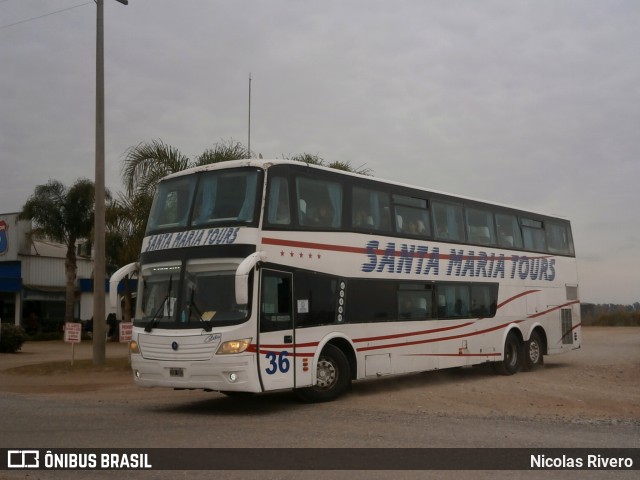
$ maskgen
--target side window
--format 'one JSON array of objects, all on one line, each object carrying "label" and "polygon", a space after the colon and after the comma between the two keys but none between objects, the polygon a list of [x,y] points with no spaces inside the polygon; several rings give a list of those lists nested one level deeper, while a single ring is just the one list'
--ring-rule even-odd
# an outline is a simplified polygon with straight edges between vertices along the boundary
[{"label": "side window", "polygon": [[290,225],[291,221],[289,197],[289,191],[287,179],[282,177],[274,177],[270,183],[268,199],[267,222],[272,225]]},{"label": "side window", "polygon": [[530,250],[542,252],[546,251],[546,246],[545,235],[542,222],[526,218],[521,218],[522,231],[524,248]]},{"label": "side window", "polygon": [[342,225],[342,210],[343,192],[342,185],[336,182],[331,182],[300,177],[299,176],[296,180],[296,187],[298,218],[300,226],[324,229],[339,229]]},{"label": "side window", "polygon": [[401,284],[397,293],[399,320],[424,320],[432,317],[432,292],[430,287],[419,284],[411,284],[403,285]]},{"label": "side window", "polygon": [[468,318],[470,315],[470,297],[469,286],[466,284],[440,284],[437,288],[438,308],[437,310],[439,318]]},{"label": "side window", "polygon": [[347,289],[347,294],[346,317],[348,322],[353,323],[376,322],[384,322],[393,320],[397,318],[396,284],[392,282],[354,279],[349,282]]},{"label": "side window", "polygon": [[385,193],[358,187],[354,187],[352,191],[352,213],[351,224],[354,229],[372,231],[371,230],[388,232],[391,229],[390,216],[390,208],[389,195]]},{"label": "side window", "polygon": [[444,241],[464,241],[464,224],[462,211],[462,207],[455,205],[436,202],[432,203],[434,226],[434,234],[436,239]]},{"label": "side window", "polygon": [[151,231],[155,229],[169,228],[173,228],[186,225],[193,197],[195,182],[194,177],[183,178],[166,181],[159,184],[153,202],[150,218],[148,224],[147,231]]},{"label": "side window", "polygon": [[497,285],[471,285],[471,307],[470,312],[473,317],[478,317],[489,318],[495,316],[497,307],[497,303],[498,289]]},{"label": "side window", "polygon": [[507,248],[522,248],[523,244],[519,224],[516,216],[507,214],[495,214],[498,237],[498,245]]},{"label": "side window", "polygon": [[293,328],[293,320],[291,308],[291,275],[285,273],[263,270],[261,289],[260,310],[260,332],[266,332],[284,330],[288,330]]},{"label": "side window", "polygon": [[393,195],[396,232],[410,236],[429,237],[431,233],[429,214],[427,207],[427,200],[400,195]]},{"label": "side window", "polygon": [[260,175],[255,171],[231,171],[229,172],[210,172],[202,176],[198,187],[192,221],[192,225],[201,225],[223,221],[244,222],[248,223],[253,221],[256,210],[257,187]]},{"label": "side window", "polygon": [[547,222],[545,226],[546,228],[546,238],[548,251],[552,253],[569,254],[573,254],[572,242],[568,230],[564,225],[551,223]]},{"label": "side window", "polygon": [[493,214],[489,211],[470,208],[466,210],[467,224],[468,241],[473,244],[486,245],[496,245],[493,217]]},{"label": "side window", "polygon": [[301,327],[332,324],[336,321],[336,304],[339,298],[338,289],[338,278],[313,272],[298,272],[295,278],[295,291],[294,295],[297,315],[296,326]]}]

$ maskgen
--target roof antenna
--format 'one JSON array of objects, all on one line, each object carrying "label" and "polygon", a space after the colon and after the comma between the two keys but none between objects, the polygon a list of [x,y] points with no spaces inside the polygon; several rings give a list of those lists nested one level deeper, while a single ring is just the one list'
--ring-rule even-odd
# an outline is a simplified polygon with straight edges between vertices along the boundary
[{"label": "roof antenna", "polygon": [[250,158],[252,158],[251,149],[251,81],[252,81],[251,77],[251,73],[249,73],[249,83],[248,98],[249,102],[248,107],[248,147],[247,145],[249,159]]}]

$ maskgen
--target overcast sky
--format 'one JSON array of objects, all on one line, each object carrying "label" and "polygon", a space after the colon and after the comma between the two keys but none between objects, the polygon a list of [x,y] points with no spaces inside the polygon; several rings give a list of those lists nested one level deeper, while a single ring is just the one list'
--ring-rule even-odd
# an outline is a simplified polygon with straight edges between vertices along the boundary
[{"label": "overcast sky", "polygon": [[[633,0],[497,0],[493,1],[365,0],[281,1],[130,0],[128,6],[105,0],[106,142],[107,188],[121,192],[120,170],[126,149],[157,138],[193,157],[221,140],[234,139],[247,144],[248,78],[252,74],[251,149],[269,159],[305,152],[370,168],[375,176],[567,217],[572,221],[577,253],[582,302],[640,302],[640,192],[637,187],[640,174],[640,2]],[[36,186],[54,178],[70,186],[78,177],[94,178],[95,114],[95,3],[81,0],[0,0],[0,212],[18,212]],[[67,8],[61,12],[18,23]]]}]

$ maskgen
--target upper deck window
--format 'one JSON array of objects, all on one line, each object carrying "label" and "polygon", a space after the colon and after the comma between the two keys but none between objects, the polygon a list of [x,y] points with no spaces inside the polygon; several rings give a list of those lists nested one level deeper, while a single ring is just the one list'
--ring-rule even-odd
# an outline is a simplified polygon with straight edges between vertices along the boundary
[{"label": "upper deck window", "polygon": [[544,252],[546,249],[545,233],[543,229],[543,223],[540,221],[527,218],[520,218],[525,249],[535,251]]},{"label": "upper deck window", "polygon": [[457,242],[464,241],[464,220],[461,206],[437,202],[433,202],[433,207],[432,205],[434,223],[435,237],[437,240],[448,241],[448,240]]},{"label": "upper deck window", "polygon": [[546,225],[546,236],[548,251],[552,253],[569,254],[573,254],[573,246],[569,231],[564,225],[547,222]]},{"label": "upper deck window", "polygon": [[298,218],[300,226],[324,229],[339,229],[342,225],[342,212],[343,188],[341,184],[335,182],[299,177],[296,180],[297,205],[298,211]]},{"label": "upper deck window", "polygon": [[496,223],[498,234],[498,242],[499,246],[509,248],[516,248],[520,249],[523,245],[521,232],[516,215],[504,214],[496,214]]},{"label": "upper deck window", "polygon": [[430,235],[430,229],[429,214],[427,206],[427,200],[401,195],[393,195],[396,231],[409,236],[418,236],[425,237]]},{"label": "upper deck window", "polygon": [[158,185],[154,199],[148,224],[147,231],[170,228],[183,227],[187,225],[189,212],[195,188],[195,177],[191,176],[189,177],[182,177],[162,182]]},{"label": "upper deck window", "polygon": [[147,233],[158,230],[179,228],[188,226],[191,217],[190,225],[198,227],[210,224],[247,224],[255,222],[257,218],[256,202],[261,175],[258,170],[240,169],[207,172],[203,174],[176,177],[159,183],[152,208],[147,228]]},{"label": "upper deck window", "polygon": [[354,187],[352,191],[352,217],[351,221],[354,228],[360,230],[389,232],[391,228],[390,217],[390,205],[388,193],[358,187]]},{"label": "upper deck window", "polygon": [[467,216],[468,239],[470,243],[484,245],[495,245],[495,233],[493,215],[490,211],[468,208],[466,212]]},{"label": "upper deck window", "polygon": [[202,176],[198,188],[195,201],[192,224],[196,226],[214,223],[249,223],[253,222],[256,210],[255,206],[257,194],[258,172],[249,170],[234,170],[232,171],[210,172]]}]

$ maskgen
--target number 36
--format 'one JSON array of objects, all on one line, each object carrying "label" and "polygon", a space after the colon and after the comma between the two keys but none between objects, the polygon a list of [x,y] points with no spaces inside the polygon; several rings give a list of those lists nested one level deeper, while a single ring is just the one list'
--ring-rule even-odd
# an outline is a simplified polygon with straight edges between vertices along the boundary
[{"label": "number 36", "polygon": [[265,369],[267,374],[272,375],[279,371],[283,373],[287,373],[290,367],[290,362],[288,358],[289,352],[287,351],[281,351],[278,356],[275,352],[267,352],[266,357],[269,361],[269,368]]}]

